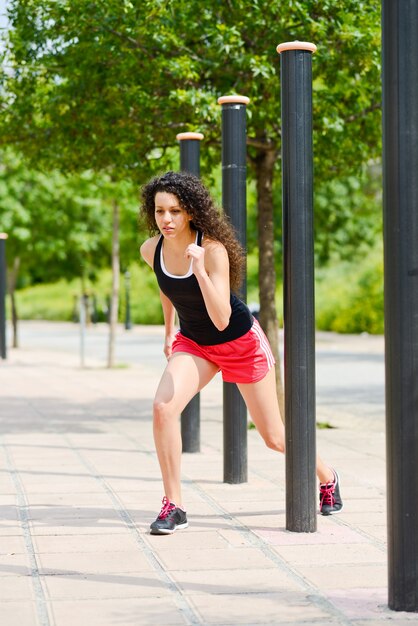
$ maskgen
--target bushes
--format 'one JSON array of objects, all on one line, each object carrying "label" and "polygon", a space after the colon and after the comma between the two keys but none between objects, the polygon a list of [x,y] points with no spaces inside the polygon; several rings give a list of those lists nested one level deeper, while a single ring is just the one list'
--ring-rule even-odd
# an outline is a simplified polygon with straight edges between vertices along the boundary
[{"label": "bushes", "polygon": [[[52,284],[41,284],[16,291],[18,314],[20,319],[30,319],[60,321],[71,321],[78,317],[78,298],[81,294],[81,282],[78,278],[69,282],[62,280]],[[153,273],[142,265],[134,265],[130,270],[130,301],[132,322],[138,324],[161,324],[163,320],[157,285]],[[106,317],[107,302],[111,292],[111,273],[108,269],[98,273],[98,280],[93,284],[87,283],[85,289],[88,294],[95,296],[97,305],[99,321],[104,321]],[[123,322],[125,314],[125,288],[123,275],[121,275],[119,320]]]},{"label": "bushes", "polygon": [[[318,329],[344,333],[354,333],[367,332],[374,334],[383,334],[383,265],[381,249],[373,250],[351,262],[340,262],[316,271],[316,320]],[[81,292],[80,279],[69,282],[62,280],[56,283],[35,286],[17,291],[18,312],[21,319],[36,319],[69,321],[73,319],[77,298]],[[142,263],[130,267],[130,290],[131,319],[134,324],[161,324],[163,319],[157,284],[153,272]],[[88,286],[87,291],[96,295],[100,321],[105,320],[106,298],[110,293],[111,285],[111,272],[107,270],[99,273],[97,282],[93,285]],[[248,302],[258,301],[257,276],[257,260],[255,255],[248,255]],[[123,322],[125,314],[125,284],[121,274],[119,319]],[[281,317],[281,289],[278,285],[278,312]]]},{"label": "bushes", "polygon": [[381,249],[376,249],[369,252],[363,258],[359,258],[352,262],[339,263],[338,265],[317,271],[316,306],[316,321],[318,329],[333,331],[341,333],[356,333],[367,332],[373,334],[382,334],[384,329],[383,296],[383,262]]}]

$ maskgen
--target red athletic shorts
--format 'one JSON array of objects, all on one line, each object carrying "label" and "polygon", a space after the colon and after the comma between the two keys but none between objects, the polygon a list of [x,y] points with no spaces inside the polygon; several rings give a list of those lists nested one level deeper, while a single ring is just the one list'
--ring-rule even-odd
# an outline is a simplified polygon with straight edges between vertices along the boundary
[{"label": "red athletic shorts", "polygon": [[172,347],[172,353],[181,352],[192,354],[216,364],[222,373],[222,377],[225,382],[236,383],[254,383],[264,378],[269,370],[274,366],[275,360],[268,341],[257,320],[254,320],[253,326],[247,333],[235,340],[215,345],[200,345],[183,335],[180,331],[176,334]]}]

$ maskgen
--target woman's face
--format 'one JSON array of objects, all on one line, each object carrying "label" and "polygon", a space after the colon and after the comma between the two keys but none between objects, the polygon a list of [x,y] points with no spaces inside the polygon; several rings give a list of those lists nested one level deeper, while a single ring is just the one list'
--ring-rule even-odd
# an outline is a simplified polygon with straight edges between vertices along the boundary
[{"label": "woman's face", "polygon": [[163,236],[171,238],[186,232],[190,233],[190,224],[191,216],[181,207],[178,199],[174,194],[165,192],[157,192],[155,196],[155,220],[158,227]]}]

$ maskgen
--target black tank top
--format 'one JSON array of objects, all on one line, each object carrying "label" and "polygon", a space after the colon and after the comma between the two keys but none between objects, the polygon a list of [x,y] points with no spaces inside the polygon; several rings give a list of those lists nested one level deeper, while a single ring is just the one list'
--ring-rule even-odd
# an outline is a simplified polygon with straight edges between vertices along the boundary
[{"label": "black tank top", "polygon": [[[237,339],[249,331],[253,323],[253,318],[247,306],[233,294],[230,295],[231,315],[228,326],[222,331],[218,330],[209,317],[199,285],[190,265],[189,271],[183,276],[175,276],[170,274],[164,266],[163,253],[163,236],[161,235],[156,247],[154,258],[154,269],[160,289],[167,296],[174,306],[178,314],[180,323],[180,330],[183,335],[201,345],[216,345]],[[197,231],[196,245],[202,246],[202,233]]]}]

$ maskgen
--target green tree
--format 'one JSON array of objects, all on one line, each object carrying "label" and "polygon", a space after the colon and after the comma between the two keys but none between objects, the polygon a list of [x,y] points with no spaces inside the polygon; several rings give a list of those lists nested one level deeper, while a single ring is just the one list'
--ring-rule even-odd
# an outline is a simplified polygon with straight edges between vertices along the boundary
[{"label": "green tree", "polygon": [[[363,164],[380,153],[380,4],[378,0],[335,2],[331,0],[291,0],[285,3],[274,0],[208,0],[204,4],[195,0],[100,0],[92,1],[12,0],[9,11],[12,27],[7,55],[14,72],[4,76],[4,141],[20,145],[32,159],[67,169],[106,168],[113,176],[141,180],[151,172],[167,166],[167,147],[173,145],[177,130],[200,128],[205,134],[205,145],[214,147],[208,153],[205,176],[219,156],[219,108],[215,102],[220,95],[238,93],[250,97],[248,132],[249,159],[257,190],[261,319],[277,357],[277,317],[274,302],[276,280],[274,260],[275,237],[274,206],[274,183],[280,170],[280,110],[279,59],[275,49],[278,43],[295,39],[312,41],[319,46],[314,59],[314,138],[316,183],[320,185],[332,179],[357,175]],[[328,209],[338,213],[342,207],[331,199]]]},{"label": "green tree", "polygon": [[[18,282],[28,283],[53,281],[62,278],[80,277],[83,291],[86,279],[94,280],[95,272],[109,263],[110,222],[108,206],[109,202],[109,182],[105,177],[89,172],[77,175],[66,176],[55,170],[47,174],[28,168],[22,159],[10,150],[2,150],[0,162],[0,229],[8,233],[7,247],[9,287],[12,305],[12,316],[14,332],[13,344],[17,346],[17,327],[18,315],[15,297],[15,289]],[[135,203],[132,185],[118,184],[120,200],[127,218]],[[125,237],[126,252],[132,259],[137,243],[132,236],[130,241]]]}]

